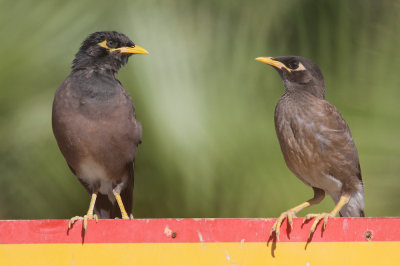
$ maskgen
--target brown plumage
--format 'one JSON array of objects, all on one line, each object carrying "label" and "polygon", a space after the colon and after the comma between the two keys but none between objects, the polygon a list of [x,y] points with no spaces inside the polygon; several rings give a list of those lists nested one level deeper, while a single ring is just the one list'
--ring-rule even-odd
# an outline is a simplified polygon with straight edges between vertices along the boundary
[{"label": "brown plumage", "polygon": [[59,147],[71,170],[92,196],[88,213],[83,217],[77,216],[71,219],[70,225],[80,219],[84,219],[84,227],[86,231],[87,219],[108,218],[120,217],[127,219],[131,215],[133,196],[133,171],[137,147],[141,140],[142,131],[141,126],[136,120],[135,110],[131,97],[115,77],[116,73],[122,65],[126,64],[130,55],[137,53],[145,54],[147,51],[136,45],[125,35],[115,32],[97,32],[92,34],[84,41],[73,62],[72,72],[61,85],[56,92],[53,104],[53,131]]},{"label": "brown plumage", "polygon": [[364,216],[364,197],[358,153],[348,126],[336,107],[325,100],[325,86],[323,76],[317,65],[308,59],[296,56],[286,56],[282,57],[262,57],[257,60],[273,66],[279,73],[286,89],[275,109],[275,127],[283,155],[288,168],[302,181],[314,189],[314,197],[310,200],[291,209],[281,214],[271,230],[271,235],[274,231],[279,239],[280,224],[287,217],[291,226],[296,213],[309,206],[318,203],[324,198],[325,192],[331,196],[336,205],[335,209],[329,213],[307,215],[305,219],[316,218],[309,234],[313,233],[319,221],[323,218],[325,227],[329,217],[334,217],[339,211],[341,216],[350,217],[359,217]]}]

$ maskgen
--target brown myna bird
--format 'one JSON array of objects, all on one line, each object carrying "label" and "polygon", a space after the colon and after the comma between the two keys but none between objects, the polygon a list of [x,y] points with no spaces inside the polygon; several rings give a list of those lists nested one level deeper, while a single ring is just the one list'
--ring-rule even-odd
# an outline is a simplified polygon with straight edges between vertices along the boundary
[{"label": "brown myna bird", "polygon": [[129,219],[132,215],[134,171],[134,165],[137,147],[141,141],[142,131],[141,124],[137,121],[134,107],[131,97],[115,76],[118,70],[125,65],[132,54],[149,54],[146,50],[135,44],[125,35],[114,31],[104,31],[91,34],[83,42],[73,61],[71,73],[56,91],[53,106],[52,121],[53,131],[59,147],[73,173],[91,195],[91,199],[88,212],[82,217],[77,216],[70,219],[69,228],[76,220],[83,220],[83,226],[86,231],[88,219],[109,218],[121,217],[123,219]]},{"label": "brown myna bird", "polygon": [[338,213],[343,217],[364,217],[364,195],[358,153],[348,126],[336,107],[325,100],[325,86],[322,74],[318,66],[310,60],[302,57],[294,56],[284,56],[280,57],[259,57],[255,60],[274,66],[282,78],[285,90],[276,107],[274,116],[276,132],[285,161],[289,169],[302,181],[313,188],[314,194],[313,198],[281,214],[271,229],[271,236],[274,232],[279,240],[280,225],[286,217],[292,228],[292,217],[305,208],[318,203],[323,199],[326,193],[330,195],[336,204],[335,208],[329,213],[313,214],[307,214],[302,222],[312,218],[316,218],[310,230],[310,236],[314,232],[319,221],[323,219],[325,228],[328,218],[334,217]]}]

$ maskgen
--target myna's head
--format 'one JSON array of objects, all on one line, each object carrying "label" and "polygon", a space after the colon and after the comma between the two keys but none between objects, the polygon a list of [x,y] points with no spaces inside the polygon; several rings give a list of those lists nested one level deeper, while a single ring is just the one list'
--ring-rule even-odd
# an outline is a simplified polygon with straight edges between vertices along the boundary
[{"label": "myna's head", "polygon": [[303,90],[307,91],[311,93],[315,96],[321,98],[325,98],[325,88],[323,76],[318,66],[312,61],[306,58],[297,56],[281,56],[277,57],[259,57],[255,60],[271,65],[276,69],[280,75],[284,83],[285,88],[288,90]]},{"label": "myna's head", "polygon": [[113,31],[94,32],[85,39],[80,48],[73,61],[72,69],[75,70],[86,68],[96,68],[108,70],[115,72],[119,70],[121,66],[125,65],[132,54],[148,54],[148,52],[143,48],[135,44],[124,34]]}]

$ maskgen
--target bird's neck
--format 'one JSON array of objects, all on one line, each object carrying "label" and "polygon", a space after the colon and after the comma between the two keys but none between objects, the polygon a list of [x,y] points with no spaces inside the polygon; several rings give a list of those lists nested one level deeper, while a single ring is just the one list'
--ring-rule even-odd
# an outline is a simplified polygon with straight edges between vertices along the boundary
[{"label": "bird's neck", "polygon": [[287,93],[300,93],[307,92],[318,98],[323,99],[325,99],[326,92],[325,87],[324,85],[318,84],[301,84],[293,83],[289,81],[285,81],[284,84]]},{"label": "bird's neck", "polygon": [[98,58],[92,57],[83,53],[82,54],[78,53],[73,61],[72,66],[72,72],[75,72],[80,70],[84,70],[103,73],[106,74],[110,74],[114,76],[118,71],[121,67],[121,63],[117,61],[113,60],[109,58]]},{"label": "bird's neck", "polygon": [[[71,87],[75,98],[76,97],[86,103],[88,99],[92,102],[103,102],[115,97],[120,90],[120,85],[119,81],[115,78],[114,74],[110,72],[100,70],[86,69],[82,69],[71,73],[73,83]],[[80,108],[85,109],[81,101]]]}]

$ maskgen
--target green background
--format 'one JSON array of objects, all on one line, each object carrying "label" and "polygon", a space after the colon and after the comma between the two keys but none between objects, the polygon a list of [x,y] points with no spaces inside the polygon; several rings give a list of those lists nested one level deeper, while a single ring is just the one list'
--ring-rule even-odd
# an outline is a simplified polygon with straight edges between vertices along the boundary
[{"label": "green background", "polygon": [[[336,105],[350,126],[359,153],[365,188],[366,216],[400,216],[400,97],[399,58],[400,36],[400,1],[357,0],[301,1],[286,0],[220,1],[159,0],[123,1],[0,1],[0,219],[69,218],[87,212],[89,196],[68,168],[57,146],[51,130],[51,108],[54,92],[69,73],[72,60],[82,41],[93,31],[115,30],[125,33],[136,43],[150,51],[149,56],[133,56],[117,76],[132,96],[137,110],[137,117],[144,127],[143,143],[139,148],[135,169],[134,217],[276,217],[283,211],[312,197],[312,190],[300,181],[286,168],[275,133],[273,119],[274,108],[283,91],[283,84],[274,69],[253,59],[260,56],[299,55],[310,58],[319,65],[325,77],[328,101]],[[327,197],[321,204],[301,213],[332,210],[333,202]]]}]

